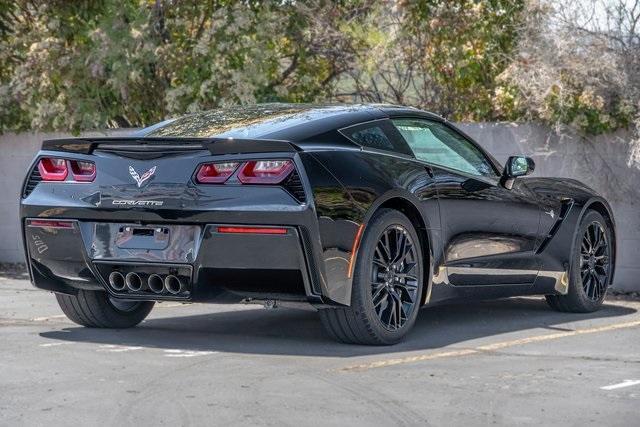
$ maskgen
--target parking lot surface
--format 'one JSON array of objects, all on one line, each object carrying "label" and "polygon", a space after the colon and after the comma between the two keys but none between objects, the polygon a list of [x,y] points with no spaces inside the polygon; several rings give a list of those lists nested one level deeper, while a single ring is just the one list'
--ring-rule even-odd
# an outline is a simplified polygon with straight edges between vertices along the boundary
[{"label": "parking lot surface", "polygon": [[158,303],[150,317],[137,328],[126,330],[86,329],[73,324],[62,315],[52,294],[34,289],[22,274],[0,274],[0,425],[226,425],[230,424],[291,425],[575,425],[631,426],[640,424],[640,302],[616,300],[608,302],[601,312],[590,314],[563,314],[549,310],[542,298],[522,298],[428,308],[421,311],[416,326],[404,343],[391,347],[363,347],[334,343],[324,334],[316,312],[287,309],[266,310],[258,306]]}]

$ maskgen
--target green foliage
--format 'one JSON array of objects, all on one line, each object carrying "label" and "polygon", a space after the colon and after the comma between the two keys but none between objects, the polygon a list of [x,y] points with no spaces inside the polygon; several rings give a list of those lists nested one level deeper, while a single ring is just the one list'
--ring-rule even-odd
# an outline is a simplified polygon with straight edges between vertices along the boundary
[{"label": "green foliage", "polygon": [[[496,79],[500,83],[494,98],[494,107],[506,115],[512,114],[515,118],[541,120],[550,124],[566,124],[587,134],[598,134],[632,126],[638,120],[640,85],[637,72],[640,61],[639,39],[635,24],[631,21],[635,15],[630,4],[619,3],[615,8],[602,8],[603,3],[580,2],[570,6],[559,2],[528,2],[518,37],[517,51],[506,68]],[[607,27],[598,27],[598,21],[607,22]],[[602,19],[592,20],[596,14],[602,15]]]},{"label": "green foliage", "polygon": [[588,132],[597,133],[629,125],[634,113],[632,105],[620,95],[603,101],[587,87],[567,76],[560,89],[547,91],[542,106],[531,107],[522,84],[506,75],[514,68],[514,58],[520,42],[520,28],[526,19],[525,0],[284,0],[276,1],[242,0],[17,0],[0,2],[0,130],[80,130],[110,127],[144,126],[173,116],[233,104],[270,102],[368,101],[404,103],[431,110],[454,120],[514,120],[529,118],[574,124]]},{"label": "green foliage", "polygon": [[[280,2],[199,0],[169,1],[121,0],[87,1],[22,1],[14,3],[15,14],[2,20],[9,27],[9,35],[0,42],[0,130],[47,129],[79,131],[85,129],[126,126],[142,126],[171,116],[227,104],[278,101],[305,102],[323,99],[329,94],[328,83],[339,74],[335,43],[330,39],[325,40],[329,47],[318,46],[312,39],[312,15],[301,3],[285,1]],[[346,7],[330,2],[314,2],[315,11],[333,13],[335,26],[342,25]],[[355,10],[360,2],[349,2],[349,7]]]},{"label": "green foliage", "polygon": [[502,0],[479,1],[473,0],[422,0],[409,2],[406,28],[413,39],[417,37],[425,41],[423,63],[425,71],[429,74],[442,93],[438,100],[440,113],[454,120],[476,121],[505,118],[505,114],[495,110],[493,100],[497,76],[505,69],[516,46],[518,26],[522,19],[521,15],[524,7],[524,1]]},{"label": "green foliage", "polygon": [[545,99],[545,103],[547,107],[547,120],[554,123],[565,123],[570,124],[588,134],[600,134],[620,128],[627,128],[632,122],[635,110],[629,101],[618,99],[610,100],[607,106],[602,96],[595,94],[591,88],[577,85],[572,92],[561,90],[556,86],[552,87]]}]

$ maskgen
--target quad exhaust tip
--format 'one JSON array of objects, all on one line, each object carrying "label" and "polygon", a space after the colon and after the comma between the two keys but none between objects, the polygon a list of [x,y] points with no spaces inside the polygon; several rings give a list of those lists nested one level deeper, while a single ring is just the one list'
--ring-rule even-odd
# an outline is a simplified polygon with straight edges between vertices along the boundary
[{"label": "quad exhaust tip", "polygon": [[142,290],[143,286],[143,282],[142,279],[139,274],[138,274],[134,272],[129,272],[125,277],[125,282],[128,289],[135,292]]},{"label": "quad exhaust tip", "polygon": [[121,273],[117,271],[112,271],[114,272],[111,272],[108,278],[109,283],[113,289],[117,291],[121,291],[125,289],[126,285],[125,276]]},{"label": "quad exhaust tip", "polygon": [[180,293],[183,289],[183,285],[181,281],[177,276],[173,275],[168,275],[164,280],[164,286],[168,292],[175,295]]},{"label": "quad exhaust tip", "polygon": [[162,278],[157,274],[151,274],[148,279],[148,288],[153,292],[158,294],[163,292],[164,288],[164,282]]},{"label": "quad exhaust tip", "polygon": [[149,275],[135,272],[128,272],[126,275],[119,271],[112,271],[108,277],[108,282],[111,288],[118,292],[126,291],[139,292],[146,290],[150,291],[156,294],[168,293],[173,295],[177,295],[183,292],[187,289],[187,285],[176,275],[170,274],[166,276],[154,273]]}]

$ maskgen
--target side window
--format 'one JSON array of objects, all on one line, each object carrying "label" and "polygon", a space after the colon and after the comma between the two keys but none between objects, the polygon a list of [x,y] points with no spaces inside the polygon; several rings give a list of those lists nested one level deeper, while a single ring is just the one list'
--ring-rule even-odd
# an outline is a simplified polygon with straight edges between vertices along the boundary
[{"label": "side window", "polygon": [[405,155],[412,156],[411,150],[390,120],[385,119],[353,126],[339,131],[358,144],[364,147],[378,150],[382,150]]},{"label": "side window", "polygon": [[359,144],[366,147],[383,150],[391,151],[395,150],[393,145],[384,132],[379,126],[373,126],[359,130],[358,130],[350,134],[349,137]]},{"label": "side window", "polygon": [[463,172],[471,175],[496,177],[496,173],[489,161],[476,147],[464,138],[440,123],[417,119],[397,119],[392,121],[412,150],[416,158],[427,162]]}]

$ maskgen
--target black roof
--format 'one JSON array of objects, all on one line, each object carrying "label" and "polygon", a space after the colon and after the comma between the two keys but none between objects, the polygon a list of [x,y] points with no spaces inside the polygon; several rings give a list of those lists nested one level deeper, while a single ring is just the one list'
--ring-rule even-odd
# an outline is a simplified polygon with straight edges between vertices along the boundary
[{"label": "black roof", "polygon": [[294,142],[301,141],[326,132],[363,122],[397,116],[424,116],[441,120],[438,116],[414,108],[383,104],[292,104],[274,103],[222,108],[188,115],[165,121],[141,130],[137,136],[150,137],[163,137],[204,138],[213,137],[253,139],[280,139]]}]

